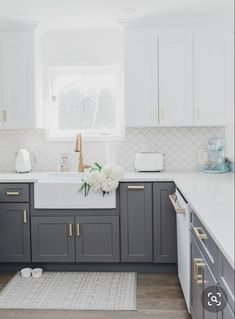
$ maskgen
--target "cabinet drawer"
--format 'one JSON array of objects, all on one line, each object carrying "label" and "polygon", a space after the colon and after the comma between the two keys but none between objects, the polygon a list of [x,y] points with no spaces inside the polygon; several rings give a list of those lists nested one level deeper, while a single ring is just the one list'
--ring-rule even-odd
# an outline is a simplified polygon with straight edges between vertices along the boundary
[{"label": "cabinet drawer", "polygon": [[220,251],[218,254],[218,281],[220,285],[224,290],[226,293],[228,298],[228,302],[234,312],[234,305],[235,301],[234,296],[234,281],[235,277],[234,275],[234,271],[232,267],[228,262],[224,256],[223,256]]},{"label": "cabinet drawer", "polygon": [[27,184],[0,184],[0,202],[29,202],[29,185]]},{"label": "cabinet drawer", "polygon": [[201,222],[197,216],[193,212],[192,221],[192,234],[201,250],[202,251],[207,263],[209,266],[214,276],[217,278],[218,268],[218,251],[217,247],[215,243]]}]

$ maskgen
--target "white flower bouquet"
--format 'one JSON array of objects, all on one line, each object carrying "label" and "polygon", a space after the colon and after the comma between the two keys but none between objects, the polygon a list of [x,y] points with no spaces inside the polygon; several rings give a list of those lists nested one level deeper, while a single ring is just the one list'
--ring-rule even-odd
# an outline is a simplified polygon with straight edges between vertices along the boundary
[{"label": "white flower bouquet", "polygon": [[111,165],[105,165],[103,168],[100,164],[96,163],[95,163],[93,167],[91,168],[89,172],[87,172],[82,180],[83,182],[79,192],[83,193],[85,197],[88,196],[90,189],[96,192],[104,193],[103,194],[103,196],[117,189],[120,181],[124,176],[125,171],[124,171],[123,167],[119,166]]}]

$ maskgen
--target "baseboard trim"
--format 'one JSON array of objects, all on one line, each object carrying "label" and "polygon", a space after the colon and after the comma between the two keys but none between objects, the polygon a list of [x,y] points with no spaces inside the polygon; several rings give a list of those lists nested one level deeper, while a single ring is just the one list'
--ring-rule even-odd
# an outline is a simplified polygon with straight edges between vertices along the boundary
[{"label": "baseboard trim", "polygon": [[136,263],[0,263],[0,272],[9,272],[18,271],[23,268],[28,267],[33,268],[37,268],[39,267],[44,269],[44,271],[98,271],[111,272],[115,271],[124,272],[134,272],[157,273],[177,273],[177,264],[168,264]]}]

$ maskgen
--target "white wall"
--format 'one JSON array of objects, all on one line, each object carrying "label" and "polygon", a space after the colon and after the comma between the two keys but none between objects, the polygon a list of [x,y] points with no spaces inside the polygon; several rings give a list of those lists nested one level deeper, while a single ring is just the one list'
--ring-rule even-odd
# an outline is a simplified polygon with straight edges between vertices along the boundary
[{"label": "white wall", "polygon": [[228,63],[227,67],[228,71],[228,101],[226,111],[226,124],[225,128],[226,146],[226,156],[231,160],[234,162],[234,31],[233,33],[234,28],[232,26],[229,44],[230,45],[228,53],[227,61]]},{"label": "white wall", "polygon": [[85,31],[69,32],[52,32],[45,34],[42,41],[43,59],[44,64],[58,65],[65,64],[70,65],[84,62],[85,61],[103,61],[122,60],[123,54],[123,36],[121,32],[115,30],[113,31],[101,31],[83,30]]}]

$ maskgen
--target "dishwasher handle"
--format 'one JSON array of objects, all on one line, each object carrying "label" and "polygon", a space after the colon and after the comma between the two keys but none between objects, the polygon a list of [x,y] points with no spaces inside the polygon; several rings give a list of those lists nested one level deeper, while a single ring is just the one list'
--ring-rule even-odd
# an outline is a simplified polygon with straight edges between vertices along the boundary
[{"label": "dishwasher handle", "polygon": [[169,195],[170,200],[174,208],[176,213],[179,214],[185,214],[185,209],[180,206],[177,200],[177,196],[175,192],[174,194]]}]

